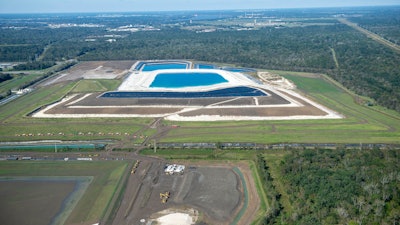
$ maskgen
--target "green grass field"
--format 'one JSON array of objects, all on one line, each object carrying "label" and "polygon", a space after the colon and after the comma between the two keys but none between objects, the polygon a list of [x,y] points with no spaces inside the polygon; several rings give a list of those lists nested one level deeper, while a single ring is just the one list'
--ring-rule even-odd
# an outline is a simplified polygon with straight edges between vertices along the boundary
[{"label": "green grass field", "polygon": [[179,125],[179,129],[174,129],[164,138],[160,141],[169,142],[215,142],[219,141],[240,142],[271,143],[288,143],[286,142],[304,143],[400,143],[400,117],[399,113],[376,106],[371,107],[362,105],[356,103],[354,95],[333,83],[323,77],[310,76],[309,74],[281,72],[286,78],[291,80],[297,85],[298,89],[308,97],[319,103],[324,105],[344,115],[344,119],[311,120],[279,121],[262,121],[254,122],[250,121],[230,122],[169,122],[167,123]]},{"label": "green grass field", "polygon": [[48,161],[41,161],[37,162],[29,161],[18,161],[14,162],[8,161],[0,162],[0,176],[13,176],[11,177],[22,176],[26,177],[33,176],[48,176],[53,177],[74,176],[76,177],[89,176],[93,177],[92,182],[83,196],[67,220],[66,224],[92,224],[106,218],[102,218],[108,207],[112,207],[111,199],[113,198],[119,185],[124,173],[127,173],[127,169],[129,162],[125,161],[110,161],[76,162],[70,161],[66,162]]},{"label": "green grass field", "polygon": [[[0,107],[0,141],[9,141],[48,140],[85,140],[108,139],[115,139],[120,140],[125,138],[124,133],[132,134],[138,131],[142,126],[150,123],[153,119],[135,119],[105,118],[59,119],[35,118],[27,116],[29,113],[42,106],[59,100],[66,95],[77,88],[76,82],[67,85],[59,84],[49,87],[41,88],[12,102]],[[104,87],[108,88],[118,83],[114,81],[95,81]]]},{"label": "green grass field", "polygon": [[[161,142],[250,142],[267,144],[280,143],[400,143],[400,114],[377,106],[368,106],[356,103],[356,99],[362,98],[351,93],[322,75],[282,71],[273,71],[293,81],[301,92],[311,99],[344,115],[345,119],[307,120],[249,121],[205,122],[189,122],[161,121],[166,125],[179,125],[179,127],[171,130],[157,141]],[[56,119],[32,118],[26,115],[37,108],[61,99],[70,92],[100,91],[113,89],[121,81],[113,80],[83,80],[65,85],[56,85],[39,89],[10,103],[0,107],[0,141],[22,141],[46,139],[75,140],[109,139],[124,140],[126,137],[107,135],[109,133],[124,133],[133,134],[152,122],[152,118],[96,118],[74,119]],[[23,134],[50,133],[54,136],[43,137],[37,136],[17,136]],[[155,129],[145,130],[145,135],[150,136],[155,133]],[[79,133],[92,134],[107,134],[103,136],[95,135],[79,135]],[[134,143],[139,143],[143,140],[137,139]]]}]

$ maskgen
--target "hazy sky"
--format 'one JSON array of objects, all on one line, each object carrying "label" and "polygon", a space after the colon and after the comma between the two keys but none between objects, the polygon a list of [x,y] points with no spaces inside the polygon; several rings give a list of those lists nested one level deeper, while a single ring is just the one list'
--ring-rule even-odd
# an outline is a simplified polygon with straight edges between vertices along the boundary
[{"label": "hazy sky", "polygon": [[142,11],[162,11],[185,10],[208,10],[231,9],[262,9],[285,8],[329,7],[354,6],[398,5],[400,5],[400,0],[0,0],[0,13],[32,13],[55,12],[119,12]]}]

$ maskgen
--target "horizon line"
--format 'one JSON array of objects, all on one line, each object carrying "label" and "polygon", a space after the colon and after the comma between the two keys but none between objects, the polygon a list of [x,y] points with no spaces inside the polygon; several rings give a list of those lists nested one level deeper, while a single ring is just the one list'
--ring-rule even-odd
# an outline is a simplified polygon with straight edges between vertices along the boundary
[{"label": "horizon line", "polygon": [[139,11],[141,10],[135,11],[72,11],[58,12],[54,11],[42,12],[0,12],[1,15],[12,14],[78,14],[83,13],[81,14],[92,13],[103,13],[107,14],[114,13],[150,13],[173,12],[204,12],[209,11],[207,12],[216,11],[214,12],[223,11],[260,11],[283,10],[288,10],[311,9],[335,9],[358,8],[362,8],[385,7],[400,7],[400,4],[396,5],[369,5],[347,6],[329,6],[323,7],[319,6],[313,7],[299,7],[295,8],[291,7],[271,8],[263,8],[233,9],[188,9],[166,10],[145,10]]}]

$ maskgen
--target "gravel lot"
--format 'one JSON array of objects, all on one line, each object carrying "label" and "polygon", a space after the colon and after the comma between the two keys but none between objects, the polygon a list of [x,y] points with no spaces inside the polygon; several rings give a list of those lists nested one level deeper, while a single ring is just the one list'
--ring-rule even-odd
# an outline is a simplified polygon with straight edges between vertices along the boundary
[{"label": "gravel lot", "polygon": [[[242,184],[237,174],[228,166],[221,167],[209,166],[193,166],[187,165],[184,174],[164,175],[164,163],[160,162],[151,162],[147,161],[140,164],[135,173],[130,176],[126,192],[113,224],[144,224],[139,221],[153,219],[157,217],[157,213],[167,209],[171,210],[176,209],[194,209],[198,211],[203,215],[202,220],[207,224],[229,224],[241,208],[243,199]],[[171,196],[165,204],[161,202],[160,194],[169,191]]]}]

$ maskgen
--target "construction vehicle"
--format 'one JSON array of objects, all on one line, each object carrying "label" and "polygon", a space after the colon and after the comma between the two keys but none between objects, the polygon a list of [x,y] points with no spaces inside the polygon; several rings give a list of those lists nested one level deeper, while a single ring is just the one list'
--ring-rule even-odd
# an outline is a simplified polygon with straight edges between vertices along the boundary
[{"label": "construction vehicle", "polygon": [[162,203],[165,204],[170,196],[170,192],[166,191],[168,192],[162,193],[160,193],[160,198]]},{"label": "construction vehicle", "polygon": [[137,160],[133,167],[132,166],[131,174],[134,174],[135,173],[138,166],[139,166],[140,160]]}]

